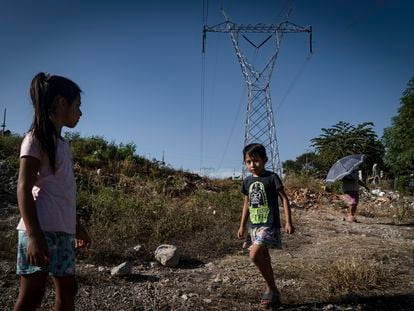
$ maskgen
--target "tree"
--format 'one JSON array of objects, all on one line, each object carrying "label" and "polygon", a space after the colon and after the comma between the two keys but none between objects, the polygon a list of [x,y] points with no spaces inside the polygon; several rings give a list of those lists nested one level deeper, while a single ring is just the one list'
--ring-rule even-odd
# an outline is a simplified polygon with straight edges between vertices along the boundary
[{"label": "tree", "polygon": [[364,167],[371,167],[373,163],[377,163],[381,166],[383,164],[382,159],[384,152],[384,148],[382,144],[378,139],[376,134],[373,129],[373,122],[365,122],[354,126],[346,122],[341,121],[330,128],[322,128],[323,134],[316,138],[311,139],[312,145],[319,156],[319,160],[322,168],[326,170],[340,158],[352,154],[365,154],[368,156]]},{"label": "tree", "polygon": [[403,93],[397,115],[392,118],[392,125],[384,130],[382,139],[385,147],[384,163],[390,168],[390,170],[396,177],[401,176],[408,176],[414,173],[414,76],[408,83],[407,88]]},{"label": "tree", "polygon": [[314,152],[306,152],[295,158],[295,160],[288,160],[283,162],[283,169],[287,174],[291,173],[302,174],[307,174],[316,177],[320,177],[326,173],[321,168],[320,160],[319,159],[319,155]]}]

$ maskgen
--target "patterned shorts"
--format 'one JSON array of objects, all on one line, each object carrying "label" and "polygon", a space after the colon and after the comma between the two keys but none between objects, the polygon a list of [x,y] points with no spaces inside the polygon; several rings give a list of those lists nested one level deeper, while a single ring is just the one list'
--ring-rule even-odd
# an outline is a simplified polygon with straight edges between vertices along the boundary
[{"label": "patterned shorts", "polygon": [[359,201],[359,192],[357,191],[346,191],[341,197],[344,202],[348,205],[357,205]]},{"label": "patterned shorts", "polygon": [[281,235],[280,230],[279,228],[263,227],[253,227],[250,231],[251,236],[253,245],[254,244],[261,245],[271,248],[281,249],[282,247]]},{"label": "patterned shorts", "polygon": [[62,232],[43,232],[45,238],[48,245],[49,257],[49,262],[44,266],[34,266],[27,262],[27,250],[28,238],[25,231],[18,231],[17,267],[16,272],[17,275],[26,275],[38,272],[47,272],[53,276],[71,276],[75,274],[75,235]]}]

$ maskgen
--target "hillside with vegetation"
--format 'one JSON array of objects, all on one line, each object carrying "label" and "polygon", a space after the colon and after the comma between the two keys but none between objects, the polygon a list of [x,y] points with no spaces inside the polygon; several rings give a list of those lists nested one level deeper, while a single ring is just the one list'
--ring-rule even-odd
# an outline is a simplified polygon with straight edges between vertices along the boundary
[{"label": "hillside with vegetation", "polygon": [[[94,239],[94,246],[84,255],[91,261],[113,262],[127,258],[126,250],[138,244],[142,244],[142,253],[151,254],[158,245],[166,242],[178,245],[185,256],[194,259],[205,259],[222,255],[235,247],[232,231],[237,223],[241,199],[238,190],[239,182],[220,180],[211,180],[188,172],[175,170],[156,160],[149,160],[137,155],[133,144],[119,145],[108,142],[103,137],[93,137],[83,138],[76,134],[65,134],[72,146],[75,175],[78,188],[78,213],[82,222],[89,230]],[[16,205],[15,193],[17,178],[19,145],[22,138],[17,135],[0,137],[2,158],[2,184],[1,195],[3,200]],[[15,254],[8,254],[5,249],[0,249],[6,256]],[[208,245],[209,253],[204,252]]]},{"label": "hillside with vegetation", "polygon": [[[78,210],[82,222],[89,230],[93,243],[90,249],[78,252],[78,280],[80,285],[77,300],[77,310],[258,310],[263,281],[248,259],[248,252],[235,237],[239,222],[242,200],[240,189],[241,182],[236,180],[213,180],[180,170],[175,170],[156,160],[149,160],[137,155],[134,144],[117,145],[99,137],[82,137],[76,134],[65,134],[72,145],[78,190]],[[381,190],[382,194],[363,193],[358,223],[342,222],[343,206],[334,186],[327,193],[321,180],[313,177],[306,171],[286,176],[285,183],[293,210],[293,218],[297,231],[293,236],[284,236],[284,250],[272,250],[272,262],[284,305],[282,310],[408,310],[414,302],[413,236],[414,206],[412,198],[390,190]],[[2,290],[0,305],[3,309],[11,309],[18,293],[18,278],[15,274],[16,226],[19,217],[15,192],[17,179],[19,147],[22,137],[18,135],[0,136],[1,203],[0,212],[0,286]],[[173,268],[160,265],[154,258],[154,252],[159,245],[165,243],[177,246],[181,254],[179,265]],[[131,268],[127,275],[116,276],[111,274],[113,268],[123,262],[129,263]],[[53,304],[53,288],[49,287],[41,310],[49,310]]]}]

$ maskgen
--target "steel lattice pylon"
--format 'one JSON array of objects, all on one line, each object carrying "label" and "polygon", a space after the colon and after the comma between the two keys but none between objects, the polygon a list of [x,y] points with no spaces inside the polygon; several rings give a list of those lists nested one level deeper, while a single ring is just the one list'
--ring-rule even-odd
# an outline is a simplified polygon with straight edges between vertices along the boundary
[{"label": "steel lattice pylon", "polygon": [[[229,20],[225,12],[221,10],[226,22],[210,27],[205,25],[203,29],[203,54],[205,47],[206,32],[214,32],[229,33],[246,82],[248,95],[244,141],[244,145],[256,142],[263,144],[266,148],[269,160],[267,163],[266,168],[278,173],[281,177],[281,168],[272,106],[270,90],[270,82],[276,59],[279,52],[281,40],[285,33],[291,33],[306,32],[310,34],[310,44],[312,41],[312,26],[302,27],[294,24],[287,21],[277,24],[266,25],[262,24],[252,25],[237,25]],[[268,61],[261,70],[257,70],[247,59],[241,50],[239,42],[239,34],[258,50],[261,47],[270,40],[274,40],[276,48],[272,53]],[[245,36],[244,33],[262,33],[270,35],[260,44],[256,45]],[[246,172],[243,166],[243,177],[245,177]],[[310,45],[311,53],[313,47]]]}]

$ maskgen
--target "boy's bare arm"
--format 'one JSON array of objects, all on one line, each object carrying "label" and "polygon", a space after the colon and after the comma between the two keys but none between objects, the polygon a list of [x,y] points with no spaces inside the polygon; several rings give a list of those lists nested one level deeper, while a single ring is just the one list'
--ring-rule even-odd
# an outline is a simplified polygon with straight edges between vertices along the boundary
[{"label": "boy's bare arm", "polygon": [[282,187],[278,189],[278,195],[281,197],[284,211],[285,219],[285,232],[289,234],[295,233],[294,232],[295,230],[292,221],[291,214],[291,210],[288,198],[285,192],[283,187]]},{"label": "boy's bare arm", "polygon": [[244,200],[243,208],[241,218],[240,225],[237,236],[239,240],[240,239],[243,239],[244,235],[245,227],[248,217],[249,213],[248,204],[248,196],[245,195]]}]

